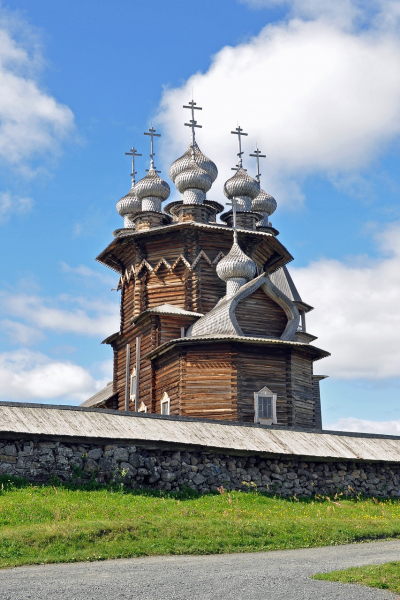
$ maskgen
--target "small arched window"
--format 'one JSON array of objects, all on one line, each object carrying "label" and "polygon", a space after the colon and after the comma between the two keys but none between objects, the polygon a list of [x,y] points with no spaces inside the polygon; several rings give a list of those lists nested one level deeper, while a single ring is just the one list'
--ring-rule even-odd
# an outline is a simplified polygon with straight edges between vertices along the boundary
[{"label": "small arched window", "polygon": [[277,395],[272,392],[269,388],[265,387],[259,391],[254,393],[255,422],[256,423],[265,424],[269,424],[269,425],[277,423],[276,406]]}]

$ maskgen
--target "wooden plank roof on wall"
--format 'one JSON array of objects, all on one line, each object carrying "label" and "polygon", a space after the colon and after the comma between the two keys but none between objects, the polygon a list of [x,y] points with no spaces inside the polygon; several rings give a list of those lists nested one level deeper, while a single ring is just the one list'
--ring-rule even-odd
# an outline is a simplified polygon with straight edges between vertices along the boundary
[{"label": "wooden plank roof on wall", "polygon": [[379,461],[400,463],[400,437],[323,431],[324,432],[311,432],[254,425],[237,424],[179,417],[163,417],[159,415],[140,415],[118,411],[59,406],[0,402],[0,437],[39,436],[72,440],[77,438],[89,441],[111,440],[155,446],[159,445],[192,446],[198,448],[223,452],[264,454],[276,457],[300,457],[322,460]]}]

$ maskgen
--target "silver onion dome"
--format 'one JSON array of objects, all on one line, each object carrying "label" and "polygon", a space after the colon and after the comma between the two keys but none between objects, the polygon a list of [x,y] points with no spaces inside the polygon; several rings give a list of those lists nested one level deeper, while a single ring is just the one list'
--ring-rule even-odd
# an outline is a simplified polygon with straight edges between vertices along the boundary
[{"label": "silver onion dome", "polygon": [[258,212],[264,213],[269,216],[276,210],[277,204],[276,200],[272,196],[261,189],[259,193],[252,201],[252,207],[253,211]]},{"label": "silver onion dome", "polygon": [[180,173],[188,168],[193,158],[193,149],[194,147],[194,156],[196,164],[202,169],[208,173],[211,179],[211,183],[213,183],[217,177],[218,171],[215,163],[203,154],[198,145],[195,141],[193,147],[191,143],[185,153],[179,158],[173,162],[170,168],[169,173],[171,180],[175,183],[176,178]]},{"label": "silver onion dome", "polygon": [[120,215],[124,218],[124,228],[132,228],[135,226],[132,222],[130,217],[140,212],[142,202],[138,199],[134,190],[134,186],[133,184],[128,194],[121,198],[116,205],[117,210]]},{"label": "silver onion dome", "polygon": [[234,176],[225,182],[224,187],[224,192],[225,196],[231,199],[237,197],[247,197],[253,200],[258,195],[260,190],[258,181],[249,176],[245,170],[241,167],[239,167]]},{"label": "silver onion dome", "polygon": [[206,198],[206,193],[211,187],[212,183],[211,176],[195,162],[192,158],[187,168],[176,175],[175,184],[178,190],[182,195],[182,200],[183,204],[202,204]]},{"label": "silver onion dome", "polygon": [[191,160],[187,168],[178,173],[174,182],[179,192],[183,194],[187,189],[194,188],[201,190],[206,193],[211,188],[212,182],[211,176],[192,159]]},{"label": "silver onion dome", "polygon": [[161,202],[167,199],[170,194],[170,187],[164,180],[159,177],[154,168],[150,168],[146,176],[137,182],[134,188],[137,198],[142,201],[142,211],[161,211]]},{"label": "silver onion dome", "polygon": [[244,283],[254,278],[256,271],[256,266],[253,260],[246,255],[241,249],[237,242],[234,242],[230,251],[225,257],[218,262],[216,270],[219,277],[226,282],[230,279],[241,279],[245,280]]}]

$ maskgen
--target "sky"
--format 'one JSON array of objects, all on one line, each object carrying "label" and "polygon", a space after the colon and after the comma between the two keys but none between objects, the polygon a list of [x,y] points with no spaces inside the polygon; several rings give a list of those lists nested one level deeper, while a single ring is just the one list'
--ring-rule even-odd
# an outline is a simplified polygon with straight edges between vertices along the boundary
[{"label": "sky", "polygon": [[200,3],[130,0],[111,3],[104,0],[25,0],[0,2],[0,400],[79,404],[112,380],[112,349],[100,342],[119,328],[118,274],[95,262],[95,257],[113,240],[112,232],[123,225],[114,205],[130,188],[130,162],[125,153],[134,143],[143,156],[137,160],[138,179],[148,166],[149,143],[143,134],[152,124],[163,135],[156,143],[156,164],[171,187],[171,199],[178,193],[168,178],[168,166],[185,151],[189,141],[183,105],[193,98],[203,108],[197,138],[201,149],[218,165],[219,175],[207,197],[224,203],[222,188],[236,161],[236,145],[230,131],[240,124],[248,134],[244,142],[244,165],[253,176],[256,167],[249,155],[257,145],[267,157],[261,164],[261,186],[276,198],[279,207],[270,219],[280,232],[279,238],[295,258],[289,268],[303,300],[316,308],[308,316],[308,331],[319,337],[315,343],[333,355],[315,364],[316,373],[330,375],[321,384],[324,428],[400,434],[400,99],[400,2],[396,0],[204,0]]}]

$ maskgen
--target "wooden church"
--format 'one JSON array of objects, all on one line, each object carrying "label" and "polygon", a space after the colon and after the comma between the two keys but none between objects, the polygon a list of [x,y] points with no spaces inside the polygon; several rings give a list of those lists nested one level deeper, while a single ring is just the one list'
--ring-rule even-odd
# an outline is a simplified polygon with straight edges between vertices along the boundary
[{"label": "wooden church", "polygon": [[278,239],[278,231],[272,227],[269,217],[276,209],[276,200],[260,188],[259,158],[263,156],[258,149],[251,156],[256,158],[257,174],[253,179],[242,166],[241,136],[246,135],[239,126],[233,133],[237,134],[239,149],[235,173],[224,185],[223,192],[230,202],[229,210],[207,196],[218,174],[216,165],[202,153],[195,139],[195,110],[202,110],[192,101],[187,108],[191,108],[191,142],[186,152],[171,165],[169,175],[182,198],[161,207],[170,195],[170,187],[160,176],[154,165],[154,138],[159,136],[152,127],[149,132],[151,146],[149,171],[136,184],[134,162],[138,152],[132,147],[132,188],[118,203],[117,210],[124,219],[124,227],[114,232],[114,240],[96,259],[120,274],[119,287],[121,291],[120,330],[102,342],[111,345],[114,355],[113,382],[83,405],[122,410],[313,429],[321,427],[319,381],[324,377],[313,375],[313,363],[329,354],[311,344],[317,338],[306,331],[306,313],[313,308],[301,300],[286,266],[294,258]]}]

